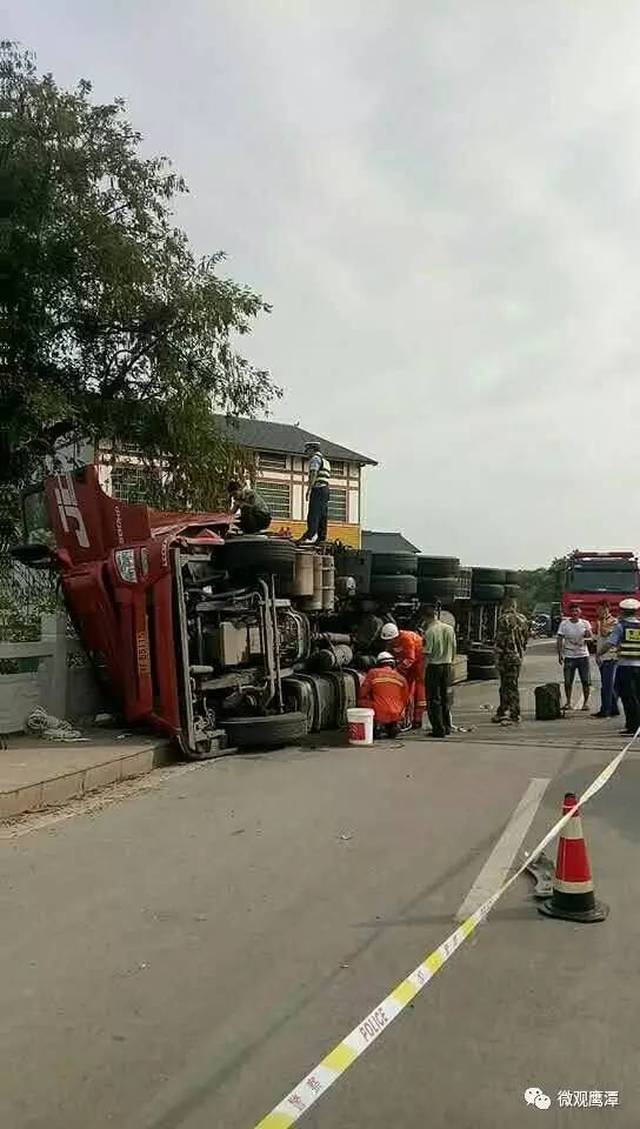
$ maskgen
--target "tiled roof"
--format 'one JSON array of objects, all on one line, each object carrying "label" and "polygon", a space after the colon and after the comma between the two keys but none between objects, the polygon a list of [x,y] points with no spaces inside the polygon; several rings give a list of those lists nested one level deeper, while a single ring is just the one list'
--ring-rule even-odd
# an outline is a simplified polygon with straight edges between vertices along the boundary
[{"label": "tiled roof", "polygon": [[298,455],[304,454],[305,444],[312,441],[318,442],[329,460],[333,458],[354,462],[360,465],[377,465],[375,460],[331,441],[326,440],[295,425],[280,423],[268,420],[240,419],[236,421],[227,420],[226,416],[216,416],[218,428],[233,442],[250,449]]},{"label": "tiled roof", "polygon": [[377,553],[400,553],[404,552],[419,553],[419,549],[405,538],[400,532],[383,532],[362,530],[362,548]]}]

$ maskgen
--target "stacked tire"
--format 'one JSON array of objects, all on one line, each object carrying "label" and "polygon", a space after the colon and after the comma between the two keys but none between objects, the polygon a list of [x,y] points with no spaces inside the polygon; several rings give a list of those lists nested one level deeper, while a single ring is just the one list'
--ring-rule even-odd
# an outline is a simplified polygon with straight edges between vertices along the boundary
[{"label": "stacked tire", "polygon": [[467,681],[486,681],[498,679],[498,672],[496,664],[495,652],[492,648],[482,644],[472,644],[467,654]]},{"label": "stacked tire", "polygon": [[497,603],[508,597],[518,597],[521,590],[519,584],[519,572],[512,570],[506,570],[491,568],[473,568],[472,572],[471,595],[473,600],[479,603]]},{"label": "stacked tire", "polygon": [[506,570],[491,568],[472,568],[471,597],[476,602],[485,604],[498,603],[505,599],[506,591]]},{"label": "stacked tire", "polygon": [[510,597],[517,598],[521,595],[520,576],[519,572],[512,570],[506,570],[505,575],[505,596]]},{"label": "stacked tire", "polygon": [[416,597],[418,586],[417,574],[418,558],[414,553],[374,553],[372,560],[372,569],[370,587],[370,595],[378,599],[392,601],[409,600]]},{"label": "stacked tire", "polygon": [[417,594],[422,603],[432,603],[451,604],[455,598],[458,592],[460,569],[460,559],[450,557],[441,557],[419,556],[417,560]]}]

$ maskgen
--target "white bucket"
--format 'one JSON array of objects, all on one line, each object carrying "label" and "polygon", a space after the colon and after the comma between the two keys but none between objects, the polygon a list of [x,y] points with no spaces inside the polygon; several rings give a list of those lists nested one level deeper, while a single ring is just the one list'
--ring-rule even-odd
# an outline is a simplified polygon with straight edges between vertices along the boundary
[{"label": "white bucket", "polygon": [[349,740],[349,745],[364,745],[369,746],[373,744],[374,712],[371,708],[352,708],[347,709],[347,721]]}]

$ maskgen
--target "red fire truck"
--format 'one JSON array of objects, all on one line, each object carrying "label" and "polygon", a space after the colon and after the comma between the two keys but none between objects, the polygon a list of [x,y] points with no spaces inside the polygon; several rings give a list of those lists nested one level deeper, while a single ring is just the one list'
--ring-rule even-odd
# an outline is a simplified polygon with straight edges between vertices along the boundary
[{"label": "red fire truck", "polygon": [[585,551],[575,551],[568,557],[561,601],[562,616],[568,616],[572,605],[579,604],[583,615],[595,628],[598,605],[605,601],[609,603],[612,612],[616,614],[620,600],[630,597],[640,598],[640,579],[638,569],[638,559],[633,551],[611,551],[607,552]]}]

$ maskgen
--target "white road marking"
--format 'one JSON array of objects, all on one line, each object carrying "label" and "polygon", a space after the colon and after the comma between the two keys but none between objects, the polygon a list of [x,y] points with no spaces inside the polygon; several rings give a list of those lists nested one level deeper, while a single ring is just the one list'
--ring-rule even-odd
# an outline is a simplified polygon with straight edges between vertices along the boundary
[{"label": "white road marking", "polygon": [[463,921],[469,916],[498,888],[505,882],[515,857],[529,829],[550,782],[550,778],[533,778],[513,813],[504,831],[484,865],[471,889],[456,914],[456,920]]}]

